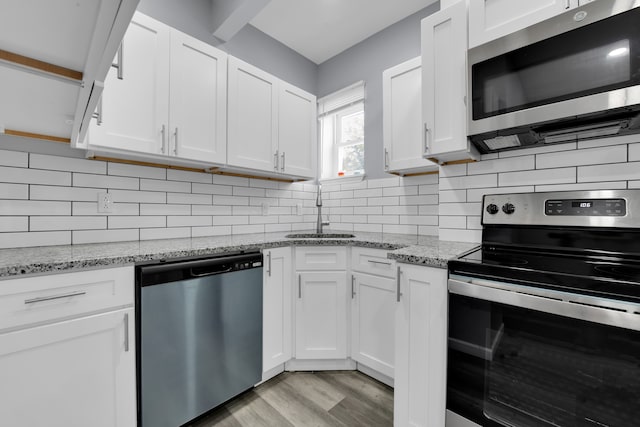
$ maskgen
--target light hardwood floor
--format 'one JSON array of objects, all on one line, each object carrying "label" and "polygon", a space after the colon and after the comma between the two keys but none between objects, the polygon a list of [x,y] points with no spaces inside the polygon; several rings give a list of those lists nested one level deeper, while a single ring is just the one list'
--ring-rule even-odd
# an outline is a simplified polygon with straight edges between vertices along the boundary
[{"label": "light hardwood floor", "polygon": [[371,427],[393,426],[393,389],[356,371],[332,371],[330,372],[304,372],[284,373],[228,402],[205,417],[189,425],[189,427],[269,427],[306,426],[323,427],[327,426],[348,427],[364,426]]}]

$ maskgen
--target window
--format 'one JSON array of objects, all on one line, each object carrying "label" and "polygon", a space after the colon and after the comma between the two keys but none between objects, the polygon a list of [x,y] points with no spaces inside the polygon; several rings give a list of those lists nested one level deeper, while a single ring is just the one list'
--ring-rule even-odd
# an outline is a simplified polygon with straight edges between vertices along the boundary
[{"label": "window", "polygon": [[328,179],[351,176],[364,175],[365,170],[364,159],[364,83],[360,82],[325,97],[319,100],[319,113],[321,137],[321,156],[320,175],[321,179]]}]

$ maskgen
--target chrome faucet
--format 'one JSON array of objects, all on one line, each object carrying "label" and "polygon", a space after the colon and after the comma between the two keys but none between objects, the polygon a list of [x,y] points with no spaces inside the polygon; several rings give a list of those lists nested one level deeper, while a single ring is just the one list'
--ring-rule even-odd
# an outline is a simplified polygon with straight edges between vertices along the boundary
[{"label": "chrome faucet", "polygon": [[316,234],[322,234],[323,232],[323,226],[328,225],[329,225],[329,222],[323,222],[322,220],[322,216],[321,212],[322,208],[322,195],[321,197],[322,188],[321,184],[318,184],[318,189],[317,194],[316,205],[318,209],[317,224]]}]

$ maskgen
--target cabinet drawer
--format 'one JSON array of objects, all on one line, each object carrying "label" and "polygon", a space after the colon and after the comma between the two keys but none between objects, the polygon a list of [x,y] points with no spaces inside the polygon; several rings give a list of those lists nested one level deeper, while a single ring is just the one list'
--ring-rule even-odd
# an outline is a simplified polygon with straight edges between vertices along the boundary
[{"label": "cabinet drawer", "polygon": [[387,258],[387,251],[383,250],[358,247],[352,247],[352,270],[364,273],[377,275],[392,278],[396,277],[395,262],[392,260]]},{"label": "cabinet drawer", "polygon": [[122,307],[134,304],[134,268],[127,267],[30,277],[0,281],[0,330],[17,328],[37,323],[47,322],[111,308]]},{"label": "cabinet drawer", "polygon": [[346,247],[318,246],[311,246],[309,247],[300,247],[296,248],[296,255],[295,260],[296,270],[346,270],[347,264]]}]

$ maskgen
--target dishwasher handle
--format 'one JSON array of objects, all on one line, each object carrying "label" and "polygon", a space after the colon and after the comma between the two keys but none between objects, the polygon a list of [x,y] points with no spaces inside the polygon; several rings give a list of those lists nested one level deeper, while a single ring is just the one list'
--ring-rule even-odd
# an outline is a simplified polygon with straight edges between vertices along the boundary
[{"label": "dishwasher handle", "polygon": [[262,268],[262,254],[259,252],[251,252],[253,253],[239,254],[227,256],[171,262],[159,262],[155,264],[137,266],[137,283],[141,286],[147,286],[154,285],[176,281],[222,274],[234,271],[239,271],[257,268]]}]

